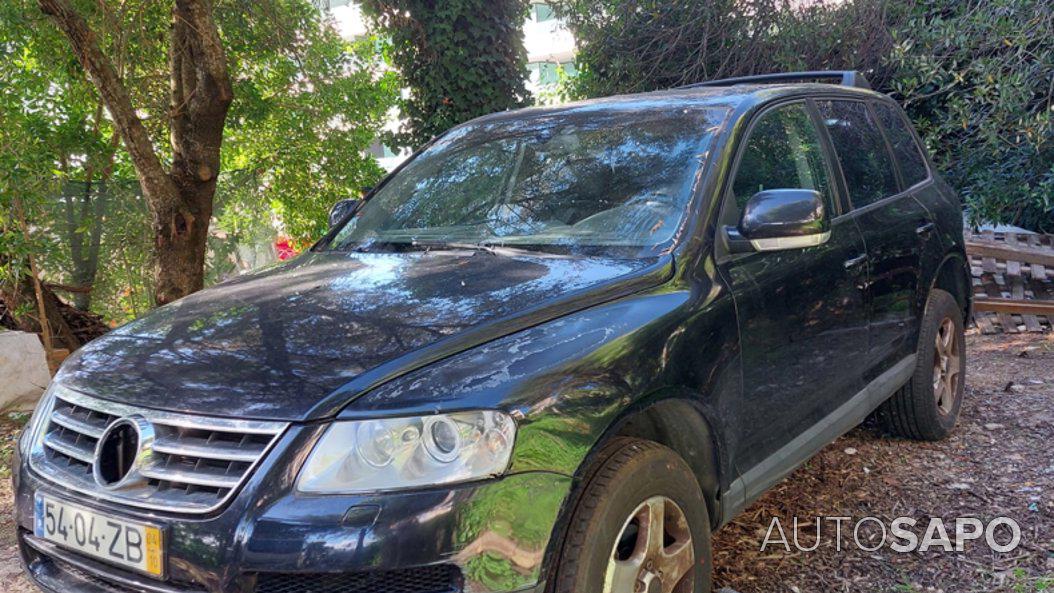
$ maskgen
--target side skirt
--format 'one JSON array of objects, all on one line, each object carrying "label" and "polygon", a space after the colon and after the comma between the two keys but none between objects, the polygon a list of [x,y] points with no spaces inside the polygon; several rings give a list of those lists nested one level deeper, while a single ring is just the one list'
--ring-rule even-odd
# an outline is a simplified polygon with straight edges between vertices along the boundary
[{"label": "side skirt", "polygon": [[722,495],[721,525],[730,522],[738,513],[828,444],[858,425],[872,412],[909,381],[915,369],[916,355],[911,354],[880,375],[849,400],[804,432],[736,479]]}]

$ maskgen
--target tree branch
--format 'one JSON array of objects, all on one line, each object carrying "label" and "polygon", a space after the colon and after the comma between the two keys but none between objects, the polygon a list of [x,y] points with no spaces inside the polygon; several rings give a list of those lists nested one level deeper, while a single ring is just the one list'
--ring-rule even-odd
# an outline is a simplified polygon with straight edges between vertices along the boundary
[{"label": "tree branch", "polygon": [[98,91],[110,113],[132,159],[145,192],[155,199],[149,200],[153,209],[158,202],[167,201],[178,197],[175,187],[159,161],[148,133],[135,111],[127,91],[109,60],[101,50],[96,37],[86,22],[66,0],[37,0],[42,12],[50,17],[63,32],[69,41],[76,56]]},{"label": "tree branch", "polygon": [[198,63],[216,86],[218,93],[217,99],[228,104],[233,96],[225,53],[211,10],[204,0],[176,0],[176,13],[186,21],[190,31],[196,39],[197,48],[200,52]]}]

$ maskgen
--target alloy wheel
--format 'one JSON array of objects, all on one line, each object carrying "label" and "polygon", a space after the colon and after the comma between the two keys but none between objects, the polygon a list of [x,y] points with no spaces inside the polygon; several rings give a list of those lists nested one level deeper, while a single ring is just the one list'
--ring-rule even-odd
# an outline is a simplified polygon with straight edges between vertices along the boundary
[{"label": "alloy wheel", "polygon": [[630,515],[624,523],[611,555],[605,577],[603,593],[690,593],[694,585],[694,566],[696,561],[691,532],[684,511],[672,500],[663,496],[654,496],[641,503]]},{"label": "alloy wheel", "polygon": [[935,337],[935,345],[933,365],[933,383],[934,395],[939,412],[946,415],[952,412],[958,391],[960,376],[960,347],[955,324],[951,318],[946,317],[941,322]]}]

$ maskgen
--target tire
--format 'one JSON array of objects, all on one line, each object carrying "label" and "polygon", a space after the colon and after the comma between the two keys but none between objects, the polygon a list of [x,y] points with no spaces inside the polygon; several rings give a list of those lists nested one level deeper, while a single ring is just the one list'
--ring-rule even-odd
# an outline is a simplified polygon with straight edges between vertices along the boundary
[{"label": "tire", "polygon": [[[662,580],[673,574],[677,584],[674,593],[710,593],[712,562],[709,518],[705,499],[694,475],[685,461],[672,450],[655,442],[618,437],[606,444],[596,453],[585,476],[574,506],[563,545],[555,564],[555,577],[550,580],[549,593],[635,593],[638,582],[647,584],[641,590],[649,593],[662,590]],[[648,553],[647,523],[653,512],[666,518],[663,542],[665,556]],[[647,558],[663,558],[648,569]],[[605,584],[610,577],[623,586]],[[633,535],[634,526],[646,525]],[[632,583],[626,579],[627,575],[635,575]],[[678,558],[678,563],[664,558]]]},{"label": "tire", "polygon": [[[962,406],[965,374],[965,342],[962,312],[954,297],[944,290],[933,289],[928,298],[920,329],[915,371],[910,381],[881,406],[879,416],[887,430],[898,436],[917,440],[934,441],[944,439],[954,428]],[[953,348],[954,360],[950,357],[942,358],[937,342],[938,335],[951,339],[946,348]],[[939,366],[945,369],[942,374]]]}]

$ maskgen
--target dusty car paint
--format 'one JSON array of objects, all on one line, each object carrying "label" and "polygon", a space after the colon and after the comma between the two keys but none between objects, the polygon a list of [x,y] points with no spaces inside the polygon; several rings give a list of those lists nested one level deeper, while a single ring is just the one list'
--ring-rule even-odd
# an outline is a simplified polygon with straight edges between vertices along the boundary
[{"label": "dusty car paint", "polygon": [[[308,253],[290,266],[274,268],[202,291],[125,325],[76,353],[57,378],[72,389],[126,403],[196,413],[214,411],[237,417],[289,420],[308,420],[333,414],[348,401],[329,401],[326,397],[356,378],[380,366],[406,364],[407,355],[420,356],[425,348],[468,348],[488,336],[488,327],[501,320],[507,333],[582,306],[583,290],[603,287],[606,299],[638,286],[642,274],[660,263],[658,258],[614,259],[558,257],[500,257],[483,252],[440,251],[424,253]],[[160,402],[155,394],[167,394]]]}]

